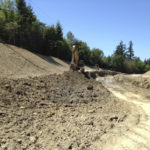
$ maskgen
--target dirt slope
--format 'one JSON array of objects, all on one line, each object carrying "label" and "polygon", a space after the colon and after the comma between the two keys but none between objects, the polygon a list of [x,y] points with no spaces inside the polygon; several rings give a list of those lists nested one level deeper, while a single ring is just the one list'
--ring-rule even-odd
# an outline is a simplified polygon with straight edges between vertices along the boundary
[{"label": "dirt slope", "polygon": [[56,73],[58,74],[68,70],[69,69],[69,65],[66,63],[56,58],[52,57],[47,57],[39,55],[34,54],[24,49],[16,47],[17,46],[8,45],[0,43],[0,77],[17,78],[27,77],[32,76],[36,76],[49,74]]},{"label": "dirt slope", "polygon": [[150,76],[150,71],[149,71],[145,73],[145,75]]}]

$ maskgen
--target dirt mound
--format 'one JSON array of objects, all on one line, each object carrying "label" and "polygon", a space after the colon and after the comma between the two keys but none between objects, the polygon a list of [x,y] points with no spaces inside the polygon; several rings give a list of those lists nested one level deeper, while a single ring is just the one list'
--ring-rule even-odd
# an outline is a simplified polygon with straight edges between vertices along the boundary
[{"label": "dirt mound", "polygon": [[90,71],[84,73],[86,73],[88,77],[93,77],[91,78],[96,79],[98,77],[111,76],[115,76],[113,75],[121,74],[119,72],[107,70],[104,70],[100,69],[102,70]]},{"label": "dirt mound", "polygon": [[66,63],[56,58],[52,57],[46,57],[41,55],[37,55],[30,52],[24,49],[14,46],[0,43],[0,77],[16,78],[20,78],[33,76],[46,75],[56,73],[63,73],[63,72],[68,70],[69,69],[69,65]]},{"label": "dirt mound", "polygon": [[61,75],[53,75],[30,78],[31,79],[0,79],[0,148],[2,150],[11,148],[14,150],[38,150],[42,149],[49,150],[75,149],[79,150],[88,149],[93,149],[97,141],[100,142],[103,135],[107,135],[107,133],[112,133],[113,129],[125,120],[130,112],[130,107],[126,103],[120,102],[110,94],[110,92],[103,87],[102,84],[97,82],[92,79],[89,80],[81,74],[77,72],[66,72]]},{"label": "dirt mound", "polygon": [[150,89],[150,76],[146,75],[141,75],[143,74],[139,75],[124,75],[120,74],[115,76],[116,81],[120,82],[124,84],[131,84],[137,87],[148,89]]},{"label": "dirt mound", "polygon": [[144,74],[146,75],[150,75],[150,71],[149,71]]}]

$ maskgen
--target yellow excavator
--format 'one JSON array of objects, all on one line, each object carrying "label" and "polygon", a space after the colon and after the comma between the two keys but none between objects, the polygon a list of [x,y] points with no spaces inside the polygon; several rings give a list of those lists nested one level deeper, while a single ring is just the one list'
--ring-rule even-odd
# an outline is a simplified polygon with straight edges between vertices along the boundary
[{"label": "yellow excavator", "polygon": [[70,70],[72,70],[76,71],[80,69],[78,61],[79,61],[78,50],[76,46],[77,45],[73,45],[72,50],[72,58],[70,66]]}]

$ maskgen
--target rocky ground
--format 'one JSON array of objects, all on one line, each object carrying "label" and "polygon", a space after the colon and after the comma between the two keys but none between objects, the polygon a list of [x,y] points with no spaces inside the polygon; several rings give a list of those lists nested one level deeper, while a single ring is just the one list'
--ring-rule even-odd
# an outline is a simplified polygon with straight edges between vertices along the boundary
[{"label": "rocky ground", "polygon": [[131,113],[130,106],[125,102],[120,101],[116,98],[101,84],[92,79],[85,78],[84,75],[77,72],[66,72],[60,76],[55,74],[47,76],[36,77],[28,79],[8,79],[0,78],[0,149],[3,150],[66,150],[73,149],[75,150],[94,149],[96,142],[104,142],[102,137],[108,134],[109,135],[119,126],[125,123]]}]

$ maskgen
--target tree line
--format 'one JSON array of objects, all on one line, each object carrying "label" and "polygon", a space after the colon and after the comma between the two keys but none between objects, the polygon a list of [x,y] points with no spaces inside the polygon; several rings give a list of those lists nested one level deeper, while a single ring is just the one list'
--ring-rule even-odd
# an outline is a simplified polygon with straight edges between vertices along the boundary
[{"label": "tree line", "polygon": [[128,47],[122,41],[117,45],[116,49],[112,55],[108,57],[104,56],[104,52],[98,48],[91,49],[85,41],[79,40],[75,37],[71,31],[68,32],[66,37],[64,37],[63,32],[63,28],[59,22],[55,25],[48,26],[44,23],[40,22],[34,14],[32,8],[26,4],[25,0],[0,0],[0,42],[11,44],[25,48],[35,53],[54,56],[70,62],[72,53],[71,50],[73,44],[77,45],[79,52],[79,56],[80,60],[83,60],[85,64],[93,66],[97,64],[101,67],[113,70],[129,73],[143,73],[150,70],[150,59],[148,59],[143,62],[138,57],[134,56],[133,44],[130,40]]}]

